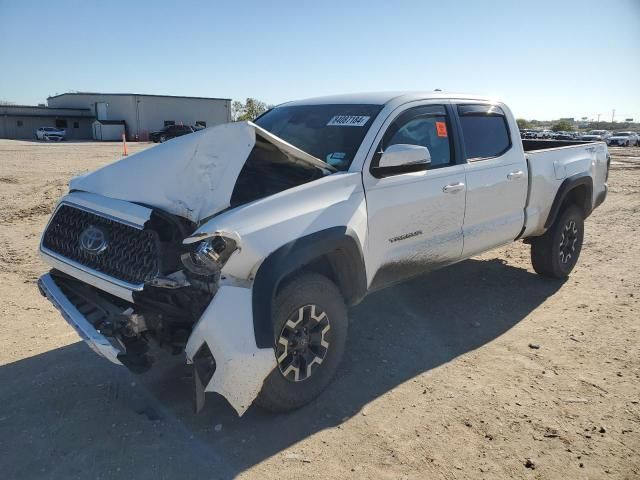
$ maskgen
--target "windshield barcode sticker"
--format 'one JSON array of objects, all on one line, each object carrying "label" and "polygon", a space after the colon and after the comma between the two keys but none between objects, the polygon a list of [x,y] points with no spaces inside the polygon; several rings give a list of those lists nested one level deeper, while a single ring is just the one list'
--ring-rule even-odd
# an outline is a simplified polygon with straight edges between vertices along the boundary
[{"label": "windshield barcode sticker", "polygon": [[365,125],[370,118],[370,116],[350,115],[335,115],[327,124],[327,126],[346,126],[361,127]]}]

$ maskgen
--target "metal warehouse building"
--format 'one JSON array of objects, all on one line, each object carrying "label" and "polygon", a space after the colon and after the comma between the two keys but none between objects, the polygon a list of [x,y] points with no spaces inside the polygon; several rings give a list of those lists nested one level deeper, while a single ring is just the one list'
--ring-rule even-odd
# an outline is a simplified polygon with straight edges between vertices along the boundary
[{"label": "metal warehouse building", "polygon": [[231,121],[231,100],[220,98],[173,96],[121,93],[79,93],[58,94],[48,98],[48,106],[27,106],[5,105],[0,106],[0,138],[34,138],[37,127],[51,127],[65,128],[69,139],[91,139],[93,135],[92,125],[95,120],[113,123],[123,123],[128,140],[147,140],[149,132],[159,130],[168,125],[175,124],[209,127]]},{"label": "metal warehouse building", "polygon": [[128,140],[147,140],[149,132],[159,130],[165,126],[172,124],[179,124],[208,127],[231,121],[231,100],[218,98],[173,96],[119,93],[67,93],[47,98],[50,109],[60,107],[90,109],[96,120],[124,121]]},{"label": "metal warehouse building", "polygon": [[37,128],[42,127],[52,127],[65,128],[67,132],[67,137],[71,139],[91,139],[94,114],[89,108],[50,108],[42,106],[0,105],[0,138],[21,139],[34,139]]}]

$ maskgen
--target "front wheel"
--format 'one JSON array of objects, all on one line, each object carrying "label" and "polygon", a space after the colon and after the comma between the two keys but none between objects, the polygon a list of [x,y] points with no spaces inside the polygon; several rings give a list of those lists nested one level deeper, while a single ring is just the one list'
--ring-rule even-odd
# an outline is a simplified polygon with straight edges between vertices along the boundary
[{"label": "front wheel", "polygon": [[270,411],[279,412],[289,411],[301,407],[315,399],[327,386],[331,381],[343,356],[347,334],[348,319],[346,306],[338,289],[327,277],[314,273],[304,273],[296,276],[277,294],[273,307],[272,318],[274,333],[274,354],[276,358],[277,366],[266,379],[262,389],[256,400],[258,405]]},{"label": "front wheel", "polygon": [[166,141],[166,137],[164,136],[160,136],[159,138],[159,142],[162,143],[164,143]]},{"label": "front wheel", "polygon": [[572,204],[563,211],[548,231],[543,235],[534,239],[531,244],[531,257],[534,270],[539,274],[556,278],[566,278],[575,267],[581,251],[584,235],[584,217],[580,208]]}]

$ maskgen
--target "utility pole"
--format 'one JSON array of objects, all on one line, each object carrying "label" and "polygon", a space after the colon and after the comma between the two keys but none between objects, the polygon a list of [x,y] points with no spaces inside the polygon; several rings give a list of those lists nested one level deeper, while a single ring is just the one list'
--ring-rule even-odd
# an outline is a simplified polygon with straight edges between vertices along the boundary
[{"label": "utility pole", "polygon": [[614,122],[615,110],[614,108],[612,111],[612,117],[611,121],[612,123]]},{"label": "utility pole", "polygon": [[599,123],[600,122],[600,118],[601,114],[599,112],[597,122]]}]

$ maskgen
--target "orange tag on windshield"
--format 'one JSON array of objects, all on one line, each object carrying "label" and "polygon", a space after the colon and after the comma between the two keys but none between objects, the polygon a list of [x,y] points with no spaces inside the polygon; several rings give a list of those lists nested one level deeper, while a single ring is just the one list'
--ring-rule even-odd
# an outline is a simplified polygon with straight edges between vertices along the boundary
[{"label": "orange tag on windshield", "polygon": [[444,122],[436,122],[437,136],[440,137],[447,137],[447,132],[446,123]]}]

